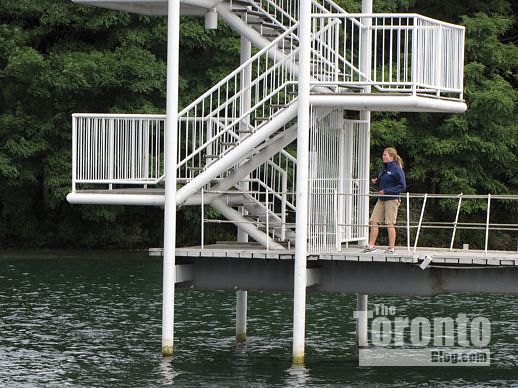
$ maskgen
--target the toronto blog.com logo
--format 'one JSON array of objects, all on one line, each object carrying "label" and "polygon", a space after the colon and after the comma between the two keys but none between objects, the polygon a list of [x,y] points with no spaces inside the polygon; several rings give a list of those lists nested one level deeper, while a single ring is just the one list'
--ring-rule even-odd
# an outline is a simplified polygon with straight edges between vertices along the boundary
[{"label": "the toronto blog.com logo", "polygon": [[469,318],[466,314],[460,313],[453,317],[435,317],[431,319],[424,317],[411,317],[398,315],[395,306],[389,306],[382,304],[374,304],[374,309],[366,311],[354,311],[354,318],[358,319],[359,331],[358,335],[359,347],[359,366],[490,366],[490,351],[488,347],[491,339],[491,323],[487,318],[479,316]]}]

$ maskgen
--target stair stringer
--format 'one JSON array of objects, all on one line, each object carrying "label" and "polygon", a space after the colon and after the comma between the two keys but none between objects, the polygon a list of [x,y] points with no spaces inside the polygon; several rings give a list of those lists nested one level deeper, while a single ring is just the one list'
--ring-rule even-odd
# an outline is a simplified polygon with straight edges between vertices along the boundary
[{"label": "stair stringer", "polygon": [[226,218],[234,223],[256,241],[265,247],[276,250],[284,250],[287,249],[275,241],[265,233],[253,226],[248,219],[247,219],[238,212],[226,204],[223,200],[219,198],[211,202],[211,206],[222,214]]}]

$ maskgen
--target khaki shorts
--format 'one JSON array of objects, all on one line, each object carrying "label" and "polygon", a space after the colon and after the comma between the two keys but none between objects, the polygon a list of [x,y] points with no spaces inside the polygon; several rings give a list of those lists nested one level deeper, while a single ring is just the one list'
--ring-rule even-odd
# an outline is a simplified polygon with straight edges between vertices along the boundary
[{"label": "khaki shorts", "polygon": [[383,222],[388,225],[395,225],[397,217],[398,209],[400,204],[400,200],[390,200],[384,201],[378,200],[375,206],[369,221],[372,223],[382,224]]}]

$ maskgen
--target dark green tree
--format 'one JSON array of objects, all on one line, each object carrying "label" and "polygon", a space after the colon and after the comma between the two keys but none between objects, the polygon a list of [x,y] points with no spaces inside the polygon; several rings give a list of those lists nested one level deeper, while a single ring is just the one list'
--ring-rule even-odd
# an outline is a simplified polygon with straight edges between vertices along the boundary
[{"label": "dark green tree", "polygon": [[[144,247],[152,244],[161,245],[162,211],[154,208],[71,206],[64,200],[71,183],[71,114],[76,112],[161,113],[165,109],[166,39],[166,20],[162,17],[147,17],[77,5],[68,0],[3,0],[0,4],[0,244],[7,246],[82,246],[109,247]],[[203,29],[203,19],[182,19],[181,104],[186,105],[234,67],[238,40],[225,27],[215,32]],[[193,235],[189,228],[181,228],[180,240],[193,241]],[[195,218],[184,213],[179,214],[179,222]]]},{"label": "dark green tree", "polygon": [[[162,211],[154,208],[69,206],[64,199],[70,189],[71,159],[71,113],[79,112],[163,113],[165,105],[166,18],[141,16],[77,5],[67,0],[1,0],[0,5],[0,245],[5,246],[40,246],[145,247],[162,244]],[[411,11],[466,25],[465,93],[469,111],[462,115],[439,114],[373,114],[372,156],[376,157],[386,145],[396,146],[406,161],[409,187],[412,192],[479,193],[518,193],[517,64],[518,27],[515,19],[518,3],[505,0],[447,2],[443,0],[376,0],[374,5],[377,12]],[[188,104],[237,66],[239,43],[238,36],[222,23],[217,31],[205,31],[202,19],[181,18],[180,106]],[[190,208],[179,212],[179,242],[197,242],[199,226],[199,210]],[[507,204],[501,209],[495,209],[495,218],[503,214],[518,219],[518,206]],[[360,10],[360,0],[339,0],[345,9],[355,12]],[[467,210],[475,213],[484,207],[480,205]]]}]

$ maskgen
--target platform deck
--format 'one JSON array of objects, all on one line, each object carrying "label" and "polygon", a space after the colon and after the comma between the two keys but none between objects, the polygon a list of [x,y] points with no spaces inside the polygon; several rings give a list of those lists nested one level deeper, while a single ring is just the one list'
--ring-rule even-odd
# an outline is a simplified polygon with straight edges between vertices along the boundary
[{"label": "platform deck", "polygon": [[[462,266],[466,265],[471,266],[475,265],[492,266],[518,266],[518,252],[504,251],[490,251],[486,252],[479,250],[453,250],[438,248],[418,248],[414,254],[413,249],[408,251],[406,247],[398,247],[394,254],[384,254],[384,247],[373,253],[362,253],[362,249],[357,247],[344,248],[340,251],[334,252],[313,253],[308,255],[308,261],[318,260],[335,261],[370,262],[418,263],[424,260],[426,256],[430,257],[434,265],[441,264]],[[176,248],[176,256],[180,257],[217,258],[233,258],[279,260],[294,260],[295,249],[283,250],[267,250],[255,243],[245,243],[222,242],[215,244],[200,246],[184,247]],[[162,248],[152,248],[148,251],[151,256],[162,256]]]}]

